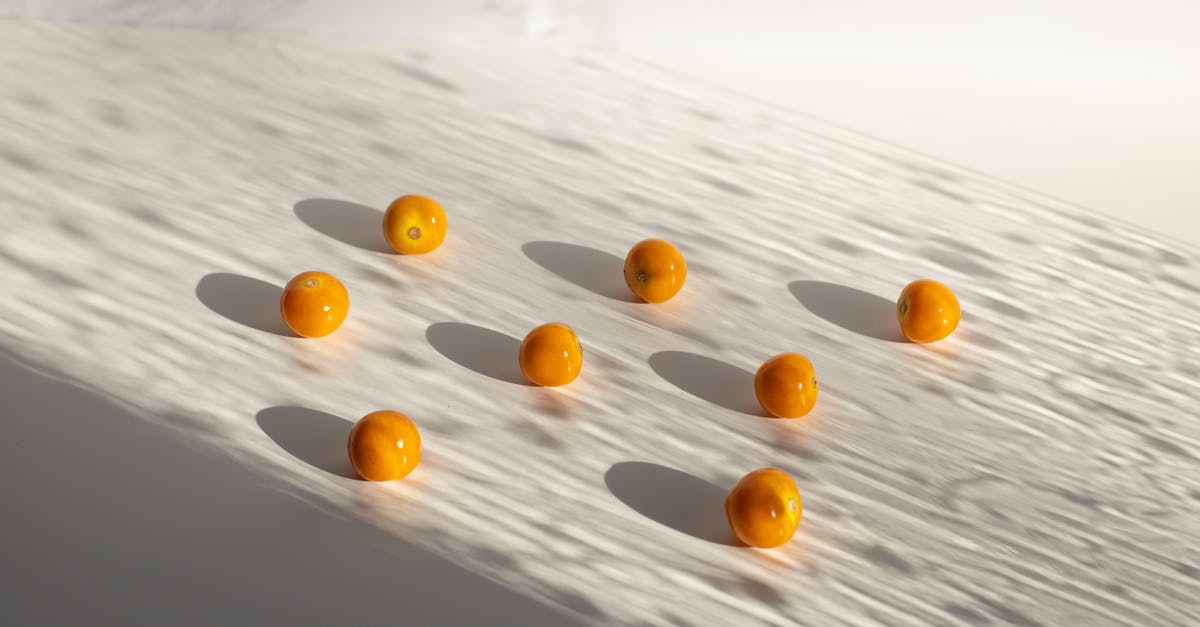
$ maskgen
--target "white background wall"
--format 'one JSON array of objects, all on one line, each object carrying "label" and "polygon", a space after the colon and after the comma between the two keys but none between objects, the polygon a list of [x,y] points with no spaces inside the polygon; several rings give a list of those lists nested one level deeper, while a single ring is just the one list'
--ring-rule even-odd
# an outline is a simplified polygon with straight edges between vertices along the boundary
[{"label": "white background wall", "polygon": [[752,0],[699,2],[684,0],[261,0],[252,3],[229,0],[0,0],[0,16],[147,22],[200,26],[379,34],[473,42],[533,41],[601,47],[640,52],[689,52],[827,61],[1063,73],[1092,76],[1200,80],[1200,2],[1187,0],[1011,0],[1004,2],[971,2],[959,0]]}]

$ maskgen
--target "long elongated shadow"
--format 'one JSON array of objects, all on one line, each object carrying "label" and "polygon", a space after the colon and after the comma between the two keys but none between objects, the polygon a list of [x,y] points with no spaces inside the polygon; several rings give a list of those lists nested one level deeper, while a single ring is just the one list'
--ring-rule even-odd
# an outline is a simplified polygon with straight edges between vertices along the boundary
[{"label": "long elongated shadow", "polygon": [[724,508],[726,490],[707,481],[685,472],[657,464],[639,461],[628,461],[615,464],[605,473],[605,483],[611,493],[630,508],[655,521],[682,533],[710,542],[740,547],[728,524]]},{"label": "long elongated shadow", "polygon": [[896,313],[896,303],[862,290],[833,283],[809,280],[799,280],[789,283],[788,289],[802,305],[817,316],[833,324],[858,334],[886,341],[897,342],[907,342],[900,331]]},{"label": "long elongated shadow", "polygon": [[257,422],[262,430],[283,449],[297,458],[315,467],[335,475],[352,479],[358,478],[348,458],[347,443],[353,424],[348,420],[325,412],[297,406],[276,406],[261,410],[256,417]]},{"label": "long elongated shadow", "polygon": [[601,296],[624,302],[632,302],[636,300],[624,282],[623,274],[624,260],[612,254],[582,245],[551,241],[532,241],[523,245],[522,250],[526,256],[540,266],[558,276],[576,285]]},{"label": "long elongated shadow", "polygon": [[280,311],[280,301],[283,289],[279,286],[257,279],[236,274],[220,272],[206,275],[198,282],[195,291],[197,298],[212,311],[228,319],[243,325],[266,332],[289,337],[295,336],[284,323]]},{"label": "long elongated shadow", "polygon": [[683,351],[661,351],[650,356],[649,365],[660,376],[682,390],[703,400],[737,412],[758,416],[765,416],[757,400],[754,389],[754,374],[726,362],[702,355]]},{"label": "long elongated shadow", "polygon": [[450,360],[470,370],[498,380],[521,385],[532,385],[520,370],[519,362],[520,340],[500,332],[473,324],[454,322],[439,322],[429,326],[426,331],[426,338],[437,351]]},{"label": "long elongated shadow", "polygon": [[383,212],[367,206],[347,201],[323,198],[311,198],[296,203],[294,207],[295,215],[303,222],[315,230],[334,239],[367,251],[381,253],[394,253],[383,236],[382,226]]}]

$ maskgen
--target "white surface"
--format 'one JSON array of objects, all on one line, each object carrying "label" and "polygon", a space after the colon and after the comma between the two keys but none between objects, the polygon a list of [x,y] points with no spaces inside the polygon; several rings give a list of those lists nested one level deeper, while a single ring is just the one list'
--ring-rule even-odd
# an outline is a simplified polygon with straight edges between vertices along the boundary
[{"label": "white surface", "polygon": [[356,1],[351,11],[339,0],[228,1],[56,0],[52,2],[0,0],[0,15],[243,29],[355,34],[423,42],[449,41],[593,47],[634,53],[661,66],[968,168],[1193,244],[1200,244],[1200,176],[1200,36],[1200,4],[1173,0],[1086,2],[1071,0],[971,3],[918,0],[843,3],[771,0],[732,2],[518,0]]},{"label": "white surface", "polygon": [[[22,365],[7,348],[0,358],[0,407],[3,411],[0,469],[6,508],[0,527],[4,566],[0,573],[0,617],[6,625],[248,625],[547,624],[572,622],[570,615],[522,595],[384,531],[374,529],[262,475],[254,469],[236,463],[190,431],[149,424],[131,408]],[[319,462],[333,458],[316,440],[323,436],[345,439],[349,423],[321,412],[280,408],[262,413],[259,420],[270,436]],[[185,417],[158,416],[160,422],[177,422]],[[361,494],[367,499],[379,498],[375,489]],[[558,602],[570,606],[575,599],[564,595]]]},{"label": "white surface", "polygon": [[[5,363],[2,493],[17,496],[0,529],[0,549],[18,568],[6,568],[0,622],[181,623],[246,615],[317,624],[395,622],[405,609],[456,624],[519,614],[530,622],[863,623],[1021,621],[1080,624],[1191,624],[1200,619],[1194,600],[1200,574],[1200,426],[1196,422],[1200,346],[1198,250],[1013,186],[636,63],[597,54],[532,54],[494,49],[409,49],[320,38],[3,23],[0,147],[11,175],[2,189],[0,336],[5,350],[48,374]],[[771,464],[793,473],[806,500],[801,532],[786,548],[767,553],[726,545],[719,497],[743,472]],[[408,412],[423,428],[427,457],[409,481],[369,486],[344,476],[345,421],[386,406]],[[351,290],[352,316],[337,334],[319,342],[283,336],[275,310],[280,285],[310,267],[339,275]],[[818,408],[803,421],[776,421],[755,415],[748,374],[766,357],[788,349],[809,354],[824,382]],[[891,300],[907,280],[928,274],[952,284],[967,311],[960,331],[933,348],[895,342]],[[517,336],[553,318],[575,325],[585,346],[584,377],[564,390],[543,390],[513,383]],[[682,295],[660,308],[625,301],[618,259],[634,241],[652,234],[676,240],[693,271]],[[430,257],[402,258],[380,251],[377,208],[400,194],[421,191],[444,201],[452,236]],[[345,568],[364,586],[387,579],[386,601],[345,583]],[[443,594],[483,600],[477,608],[438,606]],[[137,575],[157,584],[155,596],[118,583]]]},{"label": "white surface", "polygon": [[1200,80],[1200,4],[1176,0],[1099,0],[1012,0],[1005,2],[957,2],[953,0],[871,0],[851,2],[820,0],[750,0],[702,3],[613,0],[611,45],[620,50],[754,56],[777,59],[1013,71],[1110,77]]},{"label": "white surface", "polygon": [[1006,2],[959,2],[951,0],[871,0],[852,2],[821,0],[721,0],[696,3],[683,0],[360,0],[349,4],[335,0],[0,0],[0,16],[110,21],[330,33],[391,35],[428,40],[475,42],[539,41],[628,51],[744,55],[777,59],[961,68],[1146,79],[1200,80],[1200,4],[1179,0],[1013,0]]},{"label": "white surface", "polygon": [[1200,84],[1144,80],[1107,80],[1057,76],[858,65],[657,54],[643,56],[655,64],[840,126],[1094,210],[1127,224],[1200,246],[1200,114]]}]

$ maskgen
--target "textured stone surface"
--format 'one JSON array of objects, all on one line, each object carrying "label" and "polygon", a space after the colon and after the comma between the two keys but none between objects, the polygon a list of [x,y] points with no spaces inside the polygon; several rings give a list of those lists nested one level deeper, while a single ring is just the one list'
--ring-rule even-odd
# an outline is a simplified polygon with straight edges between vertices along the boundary
[{"label": "textured stone surface", "polygon": [[[1020,189],[618,58],[598,54],[412,47],[311,37],[0,23],[0,161],[3,165],[0,334],[4,348],[112,399],[191,446],[237,462],[261,481],[584,620],[629,623],[907,623],[1188,624],[1200,621],[1200,424],[1196,420],[1200,372],[1200,257],[1194,249]],[[720,496],[742,473],[768,464],[792,472],[804,498],[805,516],[794,542],[771,553],[730,546],[721,526]],[[380,407],[406,411],[423,429],[427,456],[412,478],[394,486],[362,486],[340,466],[338,431],[312,416],[355,418]],[[276,316],[278,292],[289,277],[308,268],[332,272],[351,290],[351,316],[335,336],[317,341],[289,337]],[[892,300],[906,282],[925,275],[953,286],[966,314],[954,338],[930,348],[901,343],[891,325]],[[763,359],[790,349],[808,354],[824,384],[818,407],[802,421],[769,420],[754,406],[750,375]],[[520,336],[549,319],[573,324],[585,347],[584,375],[565,390],[523,386],[513,370]],[[691,274],[682,295],[661,307],[628,302],[618,274],[625,249],[646,235],[672,238],[688,258]],[[407,259],[386,253],[377,225],[388,200],[413,191],[438,197],[449,214],[450,238],[431,256]],[[289,519],[262,515],[263,528],[287,528]],[[411,574],[397,563],[397,598]],[[4,543],[37,529],[7,530]]]}]

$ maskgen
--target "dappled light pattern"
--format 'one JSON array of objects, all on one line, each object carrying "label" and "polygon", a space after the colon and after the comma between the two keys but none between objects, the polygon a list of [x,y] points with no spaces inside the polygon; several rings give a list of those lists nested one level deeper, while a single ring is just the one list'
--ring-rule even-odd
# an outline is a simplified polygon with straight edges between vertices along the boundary
[{"label": "dappled light pattern", "polygon": [[[0,23],[8,70],[0,75],[0,163],[7,164],[0,196],[1,344],[9,350],[101,391],[205,454],[226,456],[282,490],[581,620],[609,623],[931,623],[1035,620],[1049,624],[1198,623],[1200,484],[1200,274],[1197,250],[1054,200],[627,60],[597,54],[405,47],[399,42],[157,29]],[[751,469],[777,465],[797,479],[805,516],[793,542],[767,554],[713,539],[712,521],[681,522],[642,495],[624,492],[632,462],[726,488]],[[327,434],[375,409],[394,408],[414,418],[423,433],[423,463],[402,483],[375,486],[353,480],[277,408],[298,408]],[[821,379],[821,398],[810,415],[793,421],[764,418],[734,392],[691,388],[704,363],[751,374],[767,357],[787,350],[807,354]],[[583,376],[559,390],[516,385],[510,370],[458,341],[455,328],[515,339],[548,320],[569,323],[583,343]],[[330,272],[350,290],[350,315],[335,333],[318,341],[292,337],[221,289],[263,295],[304,269]],[[890,299],[917,277],[933,277],[955,289],[965,314],[955,335],[930,347],[897,342],[869,310],[840,311],[821,294],[859,303]],[[369,214],[405,193],[426,193],[446,207],[450,231],[439,250],[414,258],[383,254]],[[688,285],[661,307],[621,298],[618,262],[633,243],[650,236],[667,237],[688,259]],[[571,246],[588,253],[594,264],[572,263]]]}]

